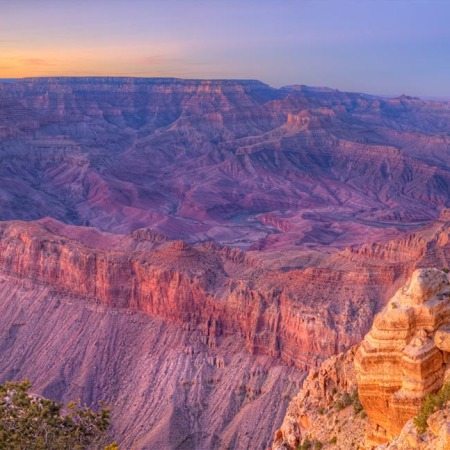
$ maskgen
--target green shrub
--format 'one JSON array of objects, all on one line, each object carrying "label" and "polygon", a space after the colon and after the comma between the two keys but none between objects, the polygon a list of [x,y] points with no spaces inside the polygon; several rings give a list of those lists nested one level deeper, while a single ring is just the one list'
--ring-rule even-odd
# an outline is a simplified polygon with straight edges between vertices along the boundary
[{"label": "green shrub", "polygon": [[356,414],[363,412],[363,407],[360,401],[357,389],[356,388],[352,394],[352,402],[355,415]]},{"label": "green shrub", "polygon": [[450,270],[448,269],[450,268],[443,268],[442,271],[446,273],[447,274],[448,274]]},{"label": "green shrub", "polygon": [[297,447],[297,450],[321,450],[323,447],[323,443],[317,440],[310,440],[309,438],[305,438],[303,442]]},{"label": "green shrub", "polygon": [[312,442],[307,438],[305,438],[301,444],[297,447],[297,450],[310,450],[312,447]]},{"label": "green shrub", "polygon": [[337,441],[337,437],[335,436],[333,436],[329,442],[330,444],[335,445],[336,445]]},{"label": "green shrub", "polygon": [[[110,418],[109,410],[103,407],[98,413],[77,403],[69,403],[65,408],[60,404],[48,399],[33,395],[29,391],[32,385],[27,381],[21,382],[8,382],[0,386],[0,449],[8,449],[59,450],[63,449],[82,450],[93,447],[97,448],[104,447],[106,432],[109,426]],[[110,449],[118,449],[114,444]]]},{"label": "green shrub", "polygon": [[334,406],[337,411],[341,411],[351,405],[353,405],[354,413],[357,414],[363,410],[363,408],[359,398],[357,388],[351,394],[345,393],[336,401]]},{"label": "green shrub", "polygon": [[450,382],[442,386],[438,392],[434,394],[428,394],[425,398],[423,402],[418,414],[414,419],[414,423],[419,433],[424,433],[427,428],[427,421],[431,414],[442,408],[450,398]]}]

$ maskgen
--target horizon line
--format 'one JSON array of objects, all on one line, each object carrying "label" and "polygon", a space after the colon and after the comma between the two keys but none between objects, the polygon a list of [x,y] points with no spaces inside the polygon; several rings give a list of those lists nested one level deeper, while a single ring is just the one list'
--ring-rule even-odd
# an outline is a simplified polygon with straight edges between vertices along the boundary
[{"label": "horizon line", "polygon": [[308,85],[301,83],[292,83],[277,87],[259,79],[255,78],[203,78],[201,77],[197,78],[165,76],[121,75],[41,75],[37,76],[0,77],[0,82],[8,82],[32,80],[66,79],[119,79],[175,81],[196,82],[247,82],[259,83],[272,89],[277,90],[300,88],[305,88],[319,90],[326,92],[335,92],[351,94],[360,94],[374,97],[394,99],[404,97],[415,99],[419,99],[431,101],[450,101],[450,97],[442,96],[428,96],[412,95],[403,93],[399,94],[373,94],[368,92],[348,90],[344,90],[327,86],[312,85]]}]

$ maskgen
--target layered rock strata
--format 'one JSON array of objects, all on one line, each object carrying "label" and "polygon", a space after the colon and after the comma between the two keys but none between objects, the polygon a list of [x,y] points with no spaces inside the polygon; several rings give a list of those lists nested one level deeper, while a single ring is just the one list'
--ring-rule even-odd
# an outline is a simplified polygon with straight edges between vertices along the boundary
[{"label": "layered rock strata", "polygon": [[[116,235],[100,233],[94,229],[66,226],[51,219],[34,223],[13,222],[0,224],[0,271],[20,279],[28,279],[48,286],[56,292],[87,298],[104,305],[139,310],[149,315],[180,323],[201,330],[212,345],[223,336],[235,334],[243,337],[247,349],[250,353],[281,357],[285,362],[303,369],[314,364],[324,356],[332,354],[341,346],[346,346],[363,334],[371,319],[375,302],[370,305],[356,299],[350,299],[359,303],[359,318],[354,317],[357,307],[348,302],[325,309],[321,316],[316,315],[317,306],[299,300],[298,296],[301,289],[316,291],[314,296],[323,295],[333,286],[325,284],[330,270],[281,271],[265,269],[260,262],[240,251],[204,244],[193,246],[180,241],[170,241],[148,230],[141,230],[130,235]],[[337,273],[338,278],[344,277],[364,289],[366,275]],[[345,331],[350,321],[357,327],[352,335]],[[322,292],[316,290],[323,283]],[[311,279],[317,284],[309,285]]]},{"label": "layered rock strata", "polygon": [[275,89],[261,82],[248,80],[198,80],[85,77],[22,79],[0,84],[0,220],[30,220],[50,216],[71,224],[94,226],[103,230],[124,233],[145,227],[156,229],[172,238],[198,242],[207,239],[239,247],[296,249],[300,246],[343,246],[398,237],[438,218],[441,211],[449,207],[450,163],[450,116],[448,102],[427,101],[409,97],[389,98],[296,86]]},{"label": "layered rock strata", "polygon": [[30,281],[0,275],[0,381],[30,379],[34,392],[65,403],[77,399],[96,408],[100,400],[111,406],[111,440],[117,441],[122,449],[151,450],[187,450],[266,449],[270,444],[273,432],[281,424],[288,401],[299,388],[303,374],[294,367],[288,367],[279,360],[264,355],[254,356],[245,351],[243,339],[237,336],[229,336],[213,347],[199,330],[150,317],[142,312],[106,306],[72,295],[56,292],[50,287]]},{"label": "layered rock strata", "polygon": [[367,437],[367,446],[383,443],[398,435],[407,421],[417,414],[424,398],[427,394],[437,391],[448,377],[450,357],[449,351],[450,295],[450,287],[447,273],[437,269],[421,269],[414,272],[409,282],[397,292],[382,311],[375,318],[372,328],[361,344],[355,358],[359,395],[372,425]]},{"label": "layered rock strata", "polygon": [[383,304],[387,292],[403,281],[407,272],[419,262],[437,251],[444,263],[448,260],[449,246],[439,240],[444,232],[440,224],[435,231],[429,230],[400,245],[388,244],[389,253],[378,249],[376,254],[347,250],[326,255],[309,252],[290,254],[246,252],[209,243],[192,245],[179,241],[172,241],[149,229],[138,230],[129,235],[108,234],[91,228],[68,226],[49,218],[35,222],[5,222],[0,225],[0,272],[47,285],[56,291],[91,299],[104,305],[134,309],[175,322],[184,323],[199,329],[213,342],[221,337],[235,333],[243,337],[248,351],[254,354],[264,354],[277,357],[304,370],[317,364],[326,357],[336,353],[360,341],[369,328],[375,310]]}]

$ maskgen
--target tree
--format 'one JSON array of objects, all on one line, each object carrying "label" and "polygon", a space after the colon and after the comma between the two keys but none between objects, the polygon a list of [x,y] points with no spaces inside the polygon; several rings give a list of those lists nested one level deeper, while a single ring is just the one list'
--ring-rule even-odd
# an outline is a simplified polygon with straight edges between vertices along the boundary
[{"label": "tree", "polygon": [[414,419],[414,423],[419,433],[424,433],[427,428],[427,421],[430,416],[435,412],[443,408],[450,399],[450,381],[449,383],[444,384],[437,393],[432,393],[427,395],[424,400],[421,407],[420,411]]},{"label": "tree", "polygon": [[[21,382],[8,382],[0,386],[0,449],[17,450],[57,450],[68,449],[79,450],[104,448],[107,430],[110,422],[110,413],[108,409],[103,407],[97,412],[76,402],[69,403],[66,407],[56,402],[30,393],[31,384],[27,381]],[[118,448],[114,443],[108,448]]]}]

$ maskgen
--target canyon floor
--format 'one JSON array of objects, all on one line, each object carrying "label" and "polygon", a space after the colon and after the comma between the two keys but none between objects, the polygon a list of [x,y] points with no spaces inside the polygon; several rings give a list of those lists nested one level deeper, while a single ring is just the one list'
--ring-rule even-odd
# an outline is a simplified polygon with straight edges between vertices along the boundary
[{"label": "canyon floor", "polygon": [[450,267],[450,103],[408,97],[386,98],[297,85],[276,89],[258,81],[115,78],[39,78],[0,82],[0,380],[30,378],[37,392],[64,402],[77,397],[94,406],[101,399],[113,406],[112,434],[125,449],[268,449],[290,403],[308,373],[327,358],[360,342],[370,329],[374,316],[417,267]]}]

